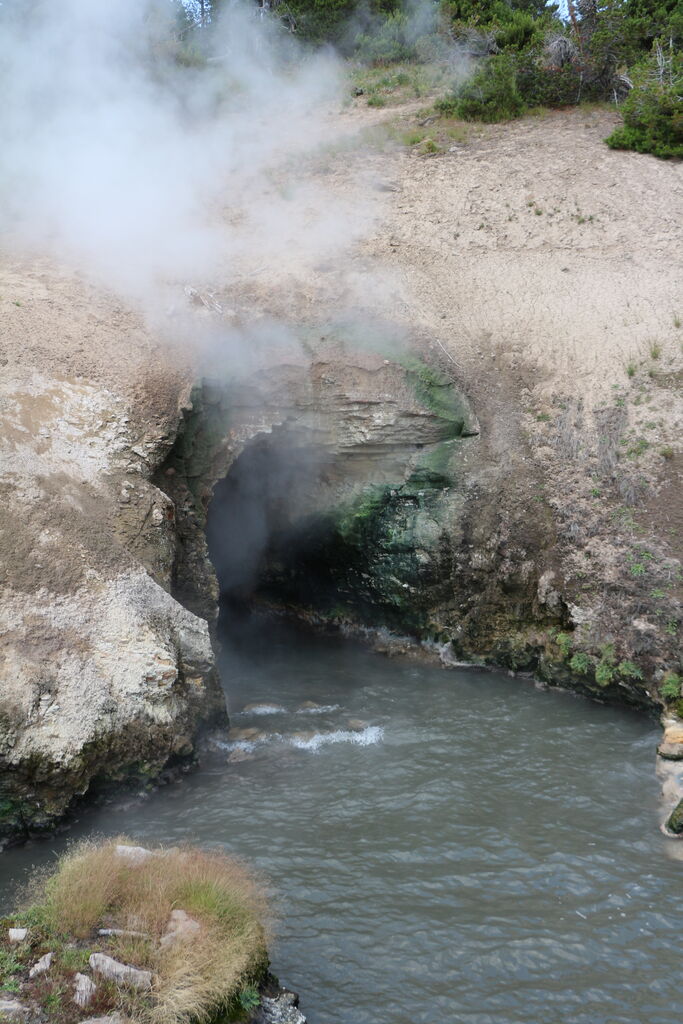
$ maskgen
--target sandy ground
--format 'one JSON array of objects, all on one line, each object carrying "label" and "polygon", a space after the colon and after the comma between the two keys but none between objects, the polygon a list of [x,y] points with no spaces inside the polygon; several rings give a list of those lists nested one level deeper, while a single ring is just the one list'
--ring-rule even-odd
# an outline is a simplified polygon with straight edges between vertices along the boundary
[{"label": "sandy ground", "polygon": [[437,158],[402,155],[397,160],[397,187],[383,234],[375,239],[372,252],[394,266],[409,295],[414,296],[427,326],[468,366],[476,365],[477,358],[498,351],[503,365],[524,364],[547,395],[564,383],[583,392],[588,400],[600,397],[615,380],[621,383],[628,361],[646,359],[651,342],[660,342],[664,359],[679,359],[683,335],[673,325],[683,306],[680,254],[683,249],[683,165],[610,150],[601,142],[615,121],[611,113],[575,110],[488,128],[475,140]]}]

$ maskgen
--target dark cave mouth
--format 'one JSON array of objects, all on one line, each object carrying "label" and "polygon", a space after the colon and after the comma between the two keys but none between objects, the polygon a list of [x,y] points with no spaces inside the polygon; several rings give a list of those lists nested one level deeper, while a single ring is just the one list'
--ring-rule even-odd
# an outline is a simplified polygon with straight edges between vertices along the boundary
[{"label": "dark cave mouth", "polygon": [[284,432],[258,436],[247,445],[214,489],[207,511],[206,535],[210,559],[218,580],[221,615],[243,620],[258,606],[324,624],[352,623],[370,627],[383,627],[417,636],[424,634],[432,609],[446,594],[452,557],[447,531],[438,524],[448,482],[441,473],[409,466],[416,453],[421,457],[423,445],[417,443],[404,453],[400,474],[394,465],[391,482],[344,457]]},{"label": "dark cave mouth", "polygon": [[[312,511],[319,491],[329,485],[334,466],[327,451],[312,445],[294,445],[287,436],[268,435],[251,441],[235,461],[226,475],[216,483],[207,512],[206,535],[210,558],[218,581],[221,607],[245,614],[255,601],[269,594],[275,600],[281,595],[274,577],[284,572],[293,579],[301,575],[300,567],[308,563],[308,554],[316,549],[332,529],[330,516],[320,511]],[[317,575],[324,576],[325,567],[322,561]]]}]

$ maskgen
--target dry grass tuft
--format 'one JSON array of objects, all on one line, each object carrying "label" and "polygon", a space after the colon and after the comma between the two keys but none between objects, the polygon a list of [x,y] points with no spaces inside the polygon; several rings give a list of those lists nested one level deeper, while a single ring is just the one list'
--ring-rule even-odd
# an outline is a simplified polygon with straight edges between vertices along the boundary
[{"label": "dry grass tuft", "polygon": [[[39,883],[38,902],[51,933],[90,941],[88,948],[104,949],[102,941],[93,941],[100,927],[112,927],[141,932],[142,936],[113,936],[104,950],[123,962],[154,972],[153,994],[121,992],[120,1003],[130,1020],[143,1024],[186,1024],[210,1020],[220,1008],[236,1006],[241,988],[259,983],[267,967],[264,887],[243,866],[220,853],[187,848],[155,851],[155,855],[136,863],[116,852],[117,844],[131,845],[125,837],[99,844],[88,842],[78,845],[61,859],[54,875]],[[201,926],[199,933],[165,946],[160,944],[173,909],[182,909]]]}]

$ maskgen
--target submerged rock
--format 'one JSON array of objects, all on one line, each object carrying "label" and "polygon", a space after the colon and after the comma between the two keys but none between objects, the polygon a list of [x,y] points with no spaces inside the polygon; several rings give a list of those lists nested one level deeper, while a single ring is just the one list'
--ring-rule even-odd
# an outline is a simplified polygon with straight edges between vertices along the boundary
[{"label": "submerged rock", "polygon": [[243,728],[230,728],[228,735],[229,741],[234,742],[255,742],[264,739],[266,735],[264,731],[255,727],[247,727]]}]

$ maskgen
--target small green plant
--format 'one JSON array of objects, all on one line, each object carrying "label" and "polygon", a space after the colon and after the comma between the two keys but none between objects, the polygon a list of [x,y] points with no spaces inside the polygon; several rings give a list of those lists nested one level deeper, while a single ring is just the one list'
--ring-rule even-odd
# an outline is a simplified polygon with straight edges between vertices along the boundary
[{"label": "small green plant", "polygon": [[63,949],[59,956],[59,963],[62,968],[69,971],[82,971],[88,964],[89,951],[76,948],[72,949]]},{"label": "small green plant", "polygon": [[508,120],[519,117],[524,113],[525,107],[524,101],[518,89],[515,62],[507,54],[500,54],[487,60],[461,88],[458,92],[440,104],[440,109],[468,121],[494,122]]},{"label": "small green plant", "polygon": [[601,658],[596,668],[595,675],[595,679],[597,684],[602,687],[608,686],[614,679],[616,672],[616,663],[614,645],[610,643],[606,643],[601,646],[600,650],[601,654]]},{"label": "small green plant", "polygon": [[581,675],[587,675],[591,667],[591,660],[588,655],[583,652],[577,652],[572,657],[569,663],[570,669],[574,672]]},{"label": "small green plant", "polygon": [[665,627],[665,631],[668,635],[673,636],[677,636],[679,626],[677,620],[672,619],[667,622]]},{"label": "small green plant", "polygon": [[660,454],[664,459],[668,460],[672,460],[674,456],[674,449],[670,446],[665,446],[660,449]]},{"label": "small green plant", "polygon": [[650,355],[653,360],[657,360],[661,357],[662,349],[661,344],[657,342],[652,342],[650,345]]},{"label": "small green plant", "polygon": [[425,140],[424,145],[422,151],[424,155],[432,155],[441,152],[441,148],[433,139],[429,138]]},{"label": "small green plant", "polygon": [[402,139],[404,145],[410,147],[420,144],[424,139],[424,133],[419,131],[412,131],[405,134]]},{"label": "small green plant", "polygon": [[626,371],[629,378],[631,378],[635,376],[637,369],[636,364],[631,360],[627,365]]},{"label": "small green plant", "polygon": [[593,498],[597,498],[601,497],[602,492],[600,488],[598,487],[593,487],[591,490],[591,495]]},{"label": "small green plant", "polygon": [[665,675],[660,688],[660,695],[668,702],[673,702],[683,695],[683,679],[677,673],[669,672]]},{"label": "small green plant", "polygon": [[7,988],[8,983],[11,983],[13,976],[23,970],[23,966],[21,962],[14,951],[10,950],[0,949],[0,987]]},{"label": "small green plant", "polygon": [[643,679],[643,674],[641,670],[633,661],[627,659],[621,661],[617,667],[617,672],[622,678],[637,679]]},{"label": "small green plant", "polygon": [[368,106],[377,108],[381,108],[386,106],[386,98],[378,94],[374,94],[369,96],[367,102]]},{"label": "small green plant", "polygon": [[246,1011],[254,1010],[260,1003],[260,996],[258,990],[252,986],[247,986],[240,990],[238,1000],[241,1007]]},{"label": "small green plant", "polygon": [[632,458],[638,457],[646,452],[650,446],[650,442],[645,438],[637,438],[627,449],[626,455]]},{"label": "small green plant", "polygon": [[680,329],[682,322],[681,318],[677,315],[675,315],[673,319],[673,324],[676,329]]},{"label": "small green plant", "polygon": [[572,645],[572,639],[570,635],[560,631],[555,637],[555,642],[560,650],[563,660],[565,660],[570,656]]},{"label": "small green plant", "polygon": [[596,683],[601,686],[604,687],[610,684],[614,677],[614,666],[610,665],[602,660],[597,666],[595,675]]},{"label": "small green plant", "polygon": [[550,422],[551,418],[550,414],[544,413],[540,413],[536,415],[536,422]]}]

